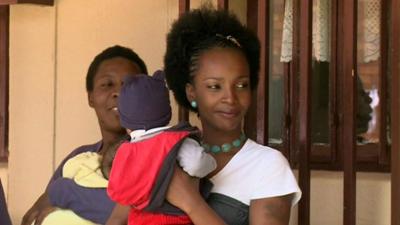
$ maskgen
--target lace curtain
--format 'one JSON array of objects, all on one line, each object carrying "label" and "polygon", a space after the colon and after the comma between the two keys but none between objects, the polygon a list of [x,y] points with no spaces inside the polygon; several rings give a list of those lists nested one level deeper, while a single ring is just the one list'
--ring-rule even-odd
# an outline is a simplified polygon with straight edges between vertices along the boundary
[{"label": "lace curtain", "polygon": [[[312,47],[312,56],[316,61],[325,62],[329,62],[330,58],[330,49],[331,13],[331,0],[314,0],[313,8]],[[363,24],[364,38],[363,36],[364,49],[363,62],[368,62],[372,60],[376,60],[379,58],[380,46],[380,35],[379,31],[380,19],[380,0],[367,0],[364,9],[365,11]],[[293,0],[285,0],[285,7],[283,29],[282,40],[281,55],[280,62],[289,62],[292,60],[293,32]]]},{"label": "lace curtain", "polygon": [[380,9],[381,5],[380,0],[367,0],[364,9],[364,15],[363,32],[364,30],[363,41],[364,44],[363,49],[363,61],[366,63],[373,61],[378,60],[380,56]]},{"label": "lace curtain", "polygon": [[327,62],[330,60],[330,45],[331,25],[330,27],[331,21],[331,13],[330,15],[331,9],[331,0],[314,0],[313,11],[313,18],[312,25],[313,23],[312,32],[312,46],[313,56],[316,61]]},{"label": "lace curtain", "polygon": [[293,29],[293,9],[292,0],[286,0],[285,3],[284,17],[283,28],[282,40],[281,55],[280,61],[283,62],[289,62],[292,60],[292,56],[293,36],[292,37]]}]

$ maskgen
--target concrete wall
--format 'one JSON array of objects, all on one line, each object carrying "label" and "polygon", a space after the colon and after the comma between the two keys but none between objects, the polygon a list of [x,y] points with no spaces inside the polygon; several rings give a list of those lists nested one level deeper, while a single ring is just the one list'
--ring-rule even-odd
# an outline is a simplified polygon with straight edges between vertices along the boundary
[{"label": "concrete wall", "polygon": [[[30,5],[11,5],[10,32],[10,126],[9,141],[10,156],[8,164],[0,164],[0,175],[5,187],[10,211],[14,224],[19,224],[23,215],[43,191],[51,174],[62,159],[77,146],[97,141],[100,136],[94,112],[88,107],[84,81],[87,68],[93,57],[101,50],[115,44],[125,45],[134,49],[146,61],[150,72],[162,67],[162,59],[165,48],[165,36],[172,21],[178,16],[178,0],[138,0],[134,1],[118,0],[58,0],[53,7]],[[389,225],[390,205],[390,178],[388,174],[359,174],[358,183],[358,225]],[[338,225],[342,220],[342,174],[329,172],[312,172],[312,181],[311,224]],[[239,14],[241,21],[245,20],[244,1],[231,1],[231,8]],[[294,209],[292,224],[296,224],[297,213]],[[174,115],[172,123],[176,122],[176,106],[174,102]],[[192,1],[195,8],[201,1]],[[196,115],[190,118],[197,124]]]}]

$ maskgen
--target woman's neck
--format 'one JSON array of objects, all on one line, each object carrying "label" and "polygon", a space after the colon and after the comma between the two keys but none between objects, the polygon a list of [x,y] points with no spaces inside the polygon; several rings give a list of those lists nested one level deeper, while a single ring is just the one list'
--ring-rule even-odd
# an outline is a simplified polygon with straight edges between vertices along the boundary
[{"label": "woman's neck", "polygon": [[121,129],[121,131],[119,132],[112,132],[102,131],[102,146],[100,150],[100,152],[102,152],[106,149],[107,149],[112,145],[121,140],[122,137],[127,134],[126,131]]},{"label": "woman's neck", "polygon": [[210,128],[207,128],[203,127],[203,136],[202,138],[203,142],[209,145],[221,145],[226,143],[230,143],[241,136],[242,132],[242,130],[240,127],[237,129],[228,132]]}]

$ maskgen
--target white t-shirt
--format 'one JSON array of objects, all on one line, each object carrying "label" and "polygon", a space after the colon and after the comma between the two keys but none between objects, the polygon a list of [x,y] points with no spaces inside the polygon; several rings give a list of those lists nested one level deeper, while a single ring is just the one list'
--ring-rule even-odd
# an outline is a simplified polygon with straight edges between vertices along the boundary
[{"label": "white t-shirt", "polygon": [[210,179],[214,185],[211,192],[218,193],[228,196],[249,205],[251,200],[285,195],[293,193],[295,194],[292,202],[292,206],[298,202],[301,196],[301,191],[289,165],[285,157],[278,151],[269,147],[261,145],[249,139],[248,139],[244,145],[225,166],[225,167]]}]

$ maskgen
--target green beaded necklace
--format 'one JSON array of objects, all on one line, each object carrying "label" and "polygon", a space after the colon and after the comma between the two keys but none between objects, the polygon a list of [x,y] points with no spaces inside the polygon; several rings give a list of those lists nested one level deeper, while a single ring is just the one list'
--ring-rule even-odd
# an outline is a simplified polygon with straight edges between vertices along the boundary
[{"label": "green beaded necklace", "polygon": [[202,145],[205,150],[205,151],[215,153],[215,154],[223,152],[225,153],[230,151],[233,147],[237,147],[236,148],[242,145],[242,144],[246,139],[246,137],[244,133],[241,133],[240,137],[234,140],[230,143],[225,143],[220,146],[218,145],[210,145],[203,142],[202,141]]}]

